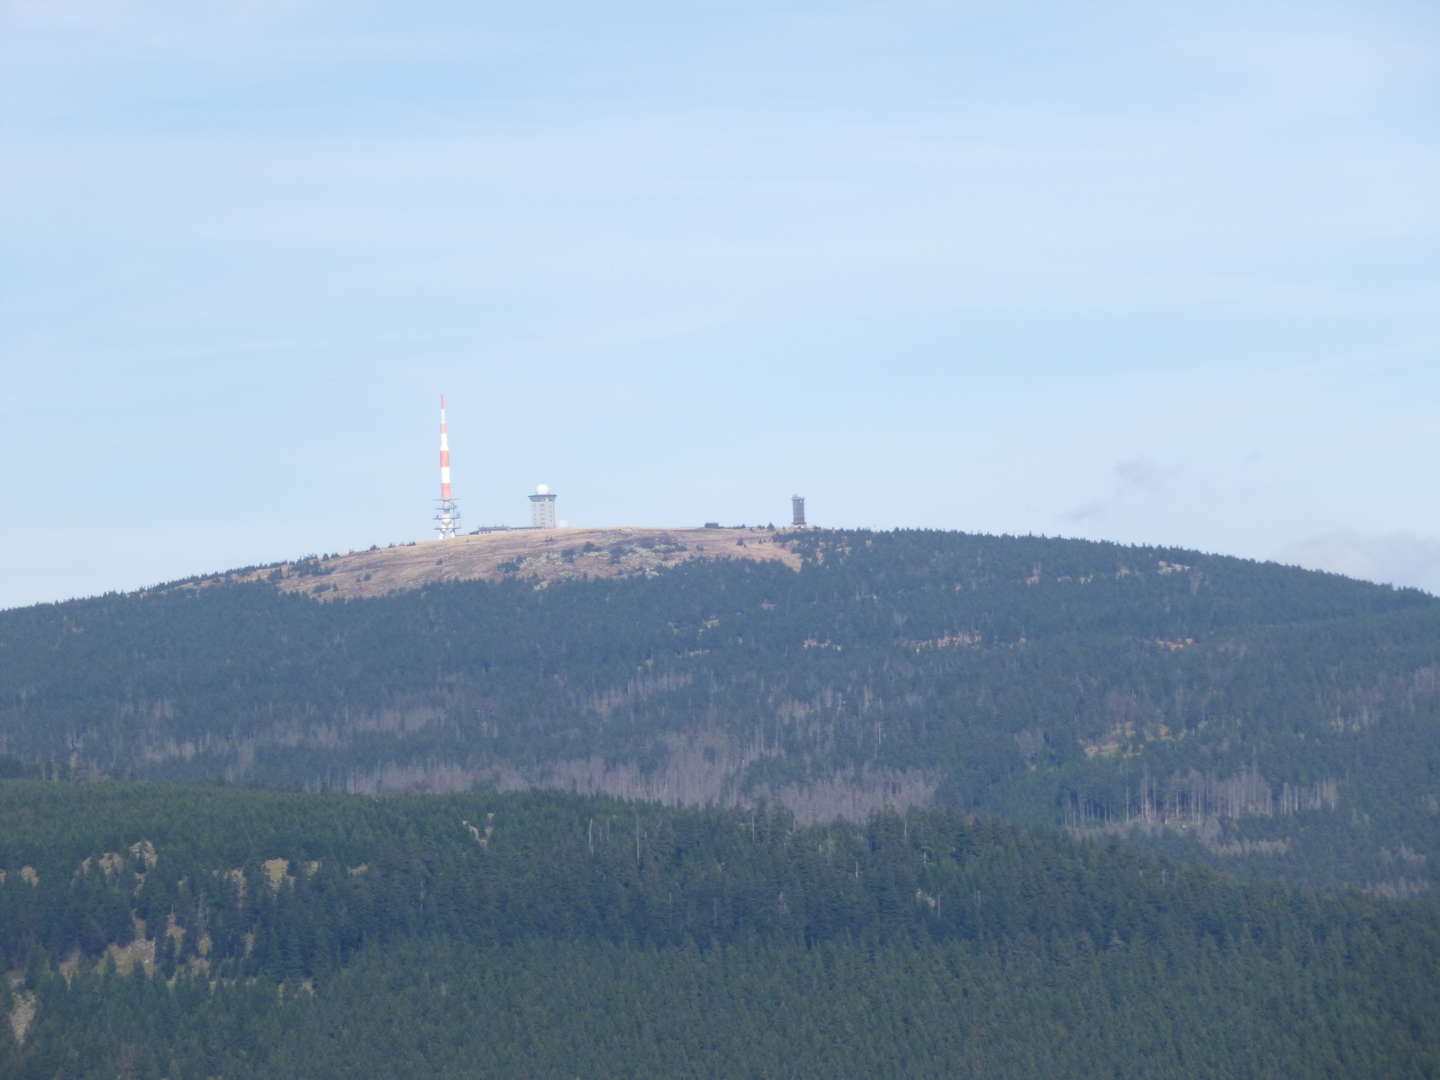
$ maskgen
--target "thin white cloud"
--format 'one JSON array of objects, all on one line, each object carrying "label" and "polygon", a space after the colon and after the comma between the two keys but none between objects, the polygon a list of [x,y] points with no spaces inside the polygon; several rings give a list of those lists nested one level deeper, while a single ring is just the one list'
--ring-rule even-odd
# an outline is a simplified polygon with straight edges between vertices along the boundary
[{"label": "thin white cloud", "polygon": [[1440,27],[1432,20],[1405,20],[1370,7],[1364,16],[1338,19],[1319,16],[1301,28],[1289,19],[1282,24],[1254,18],[1226,27],[1224,33],[1199,31],[1178,45],[1179,50],[1211,66],[1215,72],[1235,78],[1250,89],[1260,109],[1284,108],[1345,114],[1370,106],[1376,98],[1412,89],[1417,82],[1433,78],[1435,50],[1440,41]]},{"label": "thin white cloud", "polygon": [[1297,564],[1307,568],[1325,570],[1355,578],[1403,586],[1417,587],[1440,595],[1440,538],[1407,532],[1375,534],[1346,530],[1336,530],[1304,538],[1290,543],[1276,553],[1278,561]]}]

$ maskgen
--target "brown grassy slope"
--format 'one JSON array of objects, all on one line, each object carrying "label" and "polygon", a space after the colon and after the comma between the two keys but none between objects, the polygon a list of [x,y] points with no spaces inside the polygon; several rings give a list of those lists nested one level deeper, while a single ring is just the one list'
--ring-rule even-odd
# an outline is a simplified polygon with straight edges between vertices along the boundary
[{"label": "brown grassy slope", "polygon": [[196,583],[196,587],[223,581],[272,580],[284,591],[305,593],[324,600],[346,597],[371,597],[441,582],[481,579],[498,580],[512,575],[546,582],[643,574],[698,558],[741,558],[799,567],[800,556],[790,548],[788,530],[618,527],[515,531],[473,535],[351,553],[318,560],[303,560],[260,570],[228,574]]}]

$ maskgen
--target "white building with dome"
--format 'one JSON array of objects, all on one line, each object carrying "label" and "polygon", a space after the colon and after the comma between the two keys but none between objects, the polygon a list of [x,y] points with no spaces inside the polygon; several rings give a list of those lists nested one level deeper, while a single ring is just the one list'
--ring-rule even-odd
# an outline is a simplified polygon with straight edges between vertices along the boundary
[{"label": "white building with dome", "polygon": [[532,506],[531,513],[531,527],[538,529],[556,529],[556,493],[552,492],[547,484],[541,483],[529,497]]}]

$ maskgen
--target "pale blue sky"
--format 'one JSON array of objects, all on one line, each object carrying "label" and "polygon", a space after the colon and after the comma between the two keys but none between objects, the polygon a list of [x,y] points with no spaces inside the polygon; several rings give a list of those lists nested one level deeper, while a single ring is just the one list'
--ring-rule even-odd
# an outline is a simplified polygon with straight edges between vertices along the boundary
[{"label": "pale blue sky", "polygon": [[543,480],[560,492],[559,517],[580,525],[783,521],[798,490],[818,523],[1059,534],[1180,545],[1340,570],[1440,590],[1440,518],[1433,475],[1440,452],[1440,107],[1440,15],[1432,3],[682,3],[376,4],[298,0],[203,5],[137,0],[0,0],[0,300],[1,606],[127,588],[207,570],[431,536],[437,394],[449,395],[456,490],[466,525],[527,519],[526,492]]}]

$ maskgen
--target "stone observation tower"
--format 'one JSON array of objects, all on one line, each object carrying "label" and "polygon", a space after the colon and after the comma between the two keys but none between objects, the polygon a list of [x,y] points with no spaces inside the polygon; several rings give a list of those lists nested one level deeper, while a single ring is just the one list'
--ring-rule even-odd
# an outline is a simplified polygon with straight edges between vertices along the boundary
[{"label": "stone observation tower", "polygon": [[557,495],[549,490],[548,485],[542,483],[537,486],[534,494],[529,495],[531,505],[531,527],[538,529],[556,529],[556,512],[555,507]]},{"label": "stone observation tower", "polygon": [[805,510],[805,501],[804,497],[797,495],[793,495],[791,500],[792,504],[792,527],[806,527]]}]

